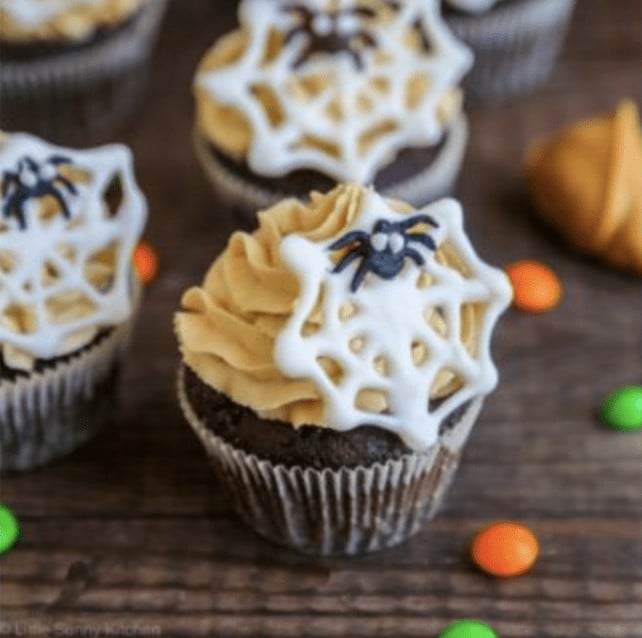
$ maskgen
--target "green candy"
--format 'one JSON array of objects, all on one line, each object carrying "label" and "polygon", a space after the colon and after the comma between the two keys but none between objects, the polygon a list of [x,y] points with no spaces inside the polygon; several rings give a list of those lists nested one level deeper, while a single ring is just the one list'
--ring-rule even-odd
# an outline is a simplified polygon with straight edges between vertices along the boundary
[{"label": "green candy", "polygon": [[628,386],[621,388],[609,395],[602,405],[600,412],[600,419],[607,427],[622,431],[636,431],[642,429],[642,386]]},{"label": "green candy", "polygon": [[20,529],[17,519],[9,508],[0,505],[0,554],[7,552],[15,543],[18,538]]},{"label": "green candy", "polygon": [[440,634],[438,638],[498,638],[498,635],[487,625],[478,621],[472,620],[460,620],[453,623]]}]

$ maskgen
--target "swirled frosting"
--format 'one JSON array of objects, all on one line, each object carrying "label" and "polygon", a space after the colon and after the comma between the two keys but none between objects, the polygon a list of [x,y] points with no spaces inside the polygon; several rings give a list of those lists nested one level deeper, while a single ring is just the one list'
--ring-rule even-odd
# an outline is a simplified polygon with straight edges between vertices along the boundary
[{"label": "swirled frosting", "polygon": [[0,349],[5,365],[17,370],[31,370],[36,359],[47,360],[72,352],[91,342],[100,330],[116,325],[128,318],[133,310],[131,275],[132,252],[142,231],[146,215],[146,203],[134,179],[131,154],[125,146],[115,145],[80,151],[54,146],[28,134],[0,135],[0,172],[2,176],[0,232]]},{"label": "swirled frosting", "polygon": [[379,169],[390,163],[401,149],[413,146],[432,146],[438,144],[448,126],[461,111],[461,94],[457,85],[473,61],[470,52],[449,33],[441,17],[437,0],[407,0],[403,3],[392,3],[385,0],[271,0],[243,0],[239,9],[240,29],[221,38],[203,58],[195,77],[198,133],[232,159],[245,162],[257,175],[275,177],[300,169],[314,169],[339,181],[371,182]]},{"label": "swirled frosting", "polygon": [[615,267],[642,275],[642,136],[637,105],[631,101],[623,101],[613,114],[578,123],[557,133],[549,139],[535,143],[529,151],[526,164],[527,180],[537,211],[576,248],[582,252],[599,257]]},{"label": "swirled frosting", "polygon": [[[417,212],[399,201],[384,200],[371,190],[355,185],[341,185],[326,195],[314,194],[306,205],[290,198],[259,214],[259,228],[252,234],[236,232],[201,284],[183,294],[181,311],[176,314],[175,326],[184,362],[207,384],[267,418],[277,418],[296,426],[311,424],[345,430],[367,423],[391,429],[416,449],[433,444],[441,419],[471,398],[491,391],[497,379],[488,350],[493,323],[512,297],[504,274],[480,262],[463,233],[461,210],[455,200],[443,200]],[[375,261],[364,267],[366,253],[383,255],[387,241],[398,253],[404,240],[406,251],[392,274]],[[333,243],[357,232],[362,239],[333,250]],[[372,230],[381,221],[398,229],[390,235]],[[357,268],[365,269],[359,285],[354,289]],[[400,223],[415,229],[403,239]],[[436,224],[429,232],[426,215]],[[351,263],[345,267],[338,265],[346,256]],[[360,260],[348,256],[353,249]]]},{"label": "swirled frosting", "polygon": [[79,41],[90,37],[98,28],[115,26],[126,20],[145,4],[153,0],[0,0],[0,38],[6,41],[15,43],[45,41]]}]

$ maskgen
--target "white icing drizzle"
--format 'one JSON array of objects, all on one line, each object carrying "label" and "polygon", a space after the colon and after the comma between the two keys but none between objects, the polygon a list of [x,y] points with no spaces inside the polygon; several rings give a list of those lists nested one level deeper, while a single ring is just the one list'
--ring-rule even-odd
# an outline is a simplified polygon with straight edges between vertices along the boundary
[{"label": "white icing drizzle", "polygon": [[500,1],[498,0],[445,0],[449,5],[463,12],[476,13],[481,13],[487,11]]},{"label": "white icing drizzle", "polygon": [[70,9],[78,7],[95,5],[97,0],[0,0],[0,10],[6,11],[13,20],[24,27],[35,27],[45,22],[53,17]]},{"label": "white icing drizzle", "polygon": [[[238,9],[241,25],[248,38],[247,48],[235,62],[216,70],[197,74],[196,84],[204,87],[217,102],[234,107],[246,117],[252,129],[252,138],[247,156],[248,165],[258,174],[270,176],[283,175],[300,168],[316,169],[340,181],[371,182],[379,168],[389,162],[403,147],[434,145],[441,139],[445,127],[439,116],[439,107],[446,94],[455,87],[473,62],[470,52],[451,35],[441,17],[438,0],[405,0],[397,5],[381,0],[364,3],[357,0],[340,0],[331,5],[344,11],[366,6],[393,16],[393,20],[356,18],[353,14],[340,16],[339,30],[351,30],[358,24],[376,40],[376,48],[364,47],[360,54],[363,63],[360,69],[349,53],[313,55],[297,68],[296,62],[306,43],[306,36],[297,35],[289,40],[275,59],[265,64],[264,55],[269,35],[275,29],[285,34],[297,25],[297,19],[283,9],[295,5],[319,12],[328,11],[329,0],[244,0]],[[252,89],[259,86],[269,87],[278,100],[283,114],[282,122],[273,126]],[[329,80],[327,88],[317,95],[303,99],[293,89],[292,77],[307,78],[320,75]],[[408,84],[412,78],[425,78],[427,88],[416,106],[407,104]],[[430,45],[430,51],[418,50],[408,44],[408,37],[418,22]],[[330,27],[323,15],[312,23],[318,34],[325,34]],[[338,103],[340,115],[330,116],[328,107]],[[373,130],[378,132],[367,145],[363,141]],[[311,139],[322,140],[324,144],[308,144]]]},{"label": "white icing drizzle", "polygon": [[[35,176],[28,171],[15,171],[20,162],[26,155],[45,168],[43,177],[54,175],[54,168],[46,161],[53,156],[63,156],[71,160],[70,166],[89,175],[88,182],[74,181],[75,196],[61,189],[70,213],[66,219],[60,210],[45,220],[41,214],[41,199],[33,198],[26,201],[23,207],[25,226],[21,228],[18,216],[9,212],[0,222],[0,323],[0,345],[11,346],[35,358],[46,359],[63,354],[70,339],[88,329],[116,325],[129,317],[133,308],[130,277],[132,253],[144,227],[147,211],[146,202],[134,178],[131,152],[121,144],[80,151],[51,145],[33,136],[20,133],[0,138],[0,171],[6,184],[10,174],[17,175],[2,201],[3,208],[19,182],[33,185]],[[87,279],[87,265],[100,251],[116,246],[114,271],[107,286],[99,289]],[[91,311],[79,318],[53,317],[48,305],[68,293],[79,293],[91,304]],[[14,306],[29,312],[33,319],[33,330],[16,332],[5,320],[5,315]],[[115,177],[121,181],[122,201],[113,216],[104,200],[104,195]],[[53,281],[43,282],[43,270],[53,267],[57,271]]]},{"label": "white icing drizzle", "polygon": [[[480,261],[463,230],[461,206],[453,199],[444,199],[422,209],[416,214],[430,214],[440,225],[429,232],[438,247],[446,241],[457,253],[471,274],[464,277],[458,270],[438,263],[431,251],[417,242],[411,244],[426,260],[421,268],[408,258],[401,273],[392,280],[385,280],[370,272],[354,294],[350,292],[350,282],[360,260],[339,273],[331,272],[334,266],[328,246],[333,242],[315,243],[296,235],[285,237],[281,245],[281,256],[299,279],[301,292],[294,313],[276,340],[275,361],[281,372],[288,377],[310,379],[324,397],[326,426],[343,431],[367,423],[387,429],[399,435],[406,444],[415,449],[424,449],[436,442],[440,423],[453,411],[474,397],[489,393],[496,386],[497,374],[490,355],[490,338],[495,323],[512,299],[512,290],[504,273]],[[372,190],[366,194],[360,217],[350,230],[370,231],[377,220],[399,221],[404,218]],[[460,336],[461,305],[478,303],[484,306],[473,357],[465,347]],[[462,382],[462,386],[433,409],[429,410],[430,389],[438,374],[445,369],[454,372]],[[357,393],[365,389],[379,390],[388,396],[388,410],[384,413],[365,411],[356,406]],[[317,302],[322,289],[322,329],[311,334],[302,334],[304,324]],[[441,337],[426,320],[426,312],[440,308],[448,331]],[[333,381],[319,364],[319,357],[326,357],[339,364],[343,372],[339,382]],[[428,356],[418,365],[412,358],[412,344],[418,342],[426,345]],[[348,319],[340,319],[341,307],[347,301],[355,306],[357,313]],[[384,356],[389,369],[386,377],[376,370],[375,361]],[[433,279],[427,288],[418,288],[417,282],[422,270]],[[357,353],[349,346],[356,339],[363,339],[363,348]]]}]

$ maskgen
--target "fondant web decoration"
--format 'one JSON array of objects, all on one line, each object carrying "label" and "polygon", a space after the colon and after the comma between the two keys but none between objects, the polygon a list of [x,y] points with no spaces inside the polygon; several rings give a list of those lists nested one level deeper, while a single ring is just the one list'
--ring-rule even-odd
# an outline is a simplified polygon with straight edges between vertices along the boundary
[{"label": "fondant web decoration", "polygon": [[97,0],[0,0],[0,10],[6,11],[9,16],[18,23],[26,27],[34,27],[50,19],[60,13],[78,7],[95,5]]},{"label": "fondant web decoration", "polygon": [[[350,282],[358,262],[339,273],[334,272],[333,252],[328,250],[332,242],[315,243],[294,234],[283,239],[280,254],[299,279],[301,291],[297,307],[275,343],[275,360],[283,375],[311,380],[324,398],[326,425],[344,431],[368,423],[393,431],[413,449],[423,449],[436,442],[441,421],[469,400],[492,391],[498,378],[489,350],[492,327],[511,299],[511,289],[503,272],[486,265],[478,258],[463,231],[461,207],[453,200],[441,200],[416,213],[432,217],[439,227],[429,232],[437,247],[451,258],[445,261],[419,242],[413,245],[425,261],[421,267],[408,258],[403,270],[391,281],[369,272],[356,292],[351,294]],[[350,230],[370,231],[382,218],[396,223],[404,218],[373,192],[368,192],[359,219]],[[441,402],[431,402],[437,383],[446,391]],[[310,319],[316,316],[320,323],[312,325]]]},{"label": "fondant web decoration", "polygon": [[[441,18],[438,0],[407,0],[403,2],[351,0],[243,0],[239,10],[240,23],[248,41],[241,56],[228,66],[198,74],[195,82],[205,88],[218,103],[236,108],[248,120],[252,133],[246,161],[256,173],[269,176],[283,175],[300,168],[316,169],[340,181],[371,182],[379,168],[404,147],[437,144],[445,130],[439,114],[443,101],[472,63],[471,53],[450,34]],[[277,31],[285,41],[277,55],[265,57]],[[267,93],[278,103],[278,117],[264,98]]]},{"label": "fondant web decoration", "polygon": [[[131,273],[131,255],[144,226],[146,214],[146,203],[134,179],[131,154],[124,146],[112,145],[85,151],[54,147],[28,134],[13,134],[0,141],[0,169],[12,178],[2,202],[6,216],[0,223],[0,342],[36,358],[47,359],[64,353],[69,339],[86,329],[114,325],[126,319],[132,312]],[[65,157],[65,168],[74,173],[73,180],[68,172],[65,180],[72,183],[73,193],[60,188],[60,198],[50,194],[32,197],[21,203],[20,214],[8,204],[22,182],[33,185],[41,175],[33,170],[33,166],[51,168],[47,161],[52,157]],[[105,198],[117,179],[122,198],[113,211]],[[31,158],[32,169],[26,170],[24,157]]]}]

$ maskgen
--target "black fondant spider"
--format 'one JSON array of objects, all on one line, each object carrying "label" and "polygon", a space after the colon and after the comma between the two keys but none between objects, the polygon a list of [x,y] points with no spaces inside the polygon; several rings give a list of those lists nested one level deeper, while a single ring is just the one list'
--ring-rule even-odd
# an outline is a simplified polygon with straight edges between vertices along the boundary
[{"label": "black fondant spider", "polygon": [[298,18],[300,22],[285,34],[285,44],[289,43],[295,36],[304,35],[307,40],[294,63],[294,68],[298,68],[316,53],[333,54],[340,52],[347,52],[352,58],[357,68],[361,69],[363,65],[362,54],[362,47],[375,47],[377,43],[374,35],[362,27],[353,25],[349,22],[350,18],[371,18],[375,16],[375,12],[371,9],[366,7],[358,7],[332,12],[316,12],[305,6],[295,4],[284,8],[285,12],[294,13]]},{"label": "black fondant spider", "polygon": [[39,163],[32,158],[26,156],[19,160],[15,172],[9,171],[3,172],[2,183],[2,214],[5,219],[13,215],[17,218],[21,230],[26,229],[26,223],[24,207],[29,199],[39,198],[49,195],[56,199],[65,218],[70,219],[70,211],[65,196],[64,188],[71,195],[77,194],[77,190],[73,183],[58,172],[57,166],[71,164],[71,159],[58,155],[54,155]]},{"label": "black fondant spider", "polygon": [[337,273],[342,271],[357,258],[362,260],[353,276],[350,287],[355,293],[369,271],[384,279],[392,279],[402,270],[406,258],[411,258],[419,267],[425,263],[424,257],[409,244],[418,243],[432,251],[436,251],[436,244],[430,235],[420,232],[406,232],[420,223],[428,224],[436,228],[438,224],[430,215],[421,214],[406,219],[400,222],[393,222],[383,219],[377,221],[374,225],[371,233],[360,231],[350,231],[330,245],[328,249],[333,251],[353,245],[335,266],[333,272]]}]

